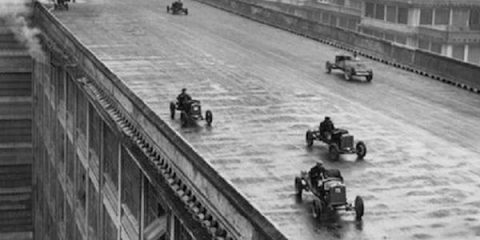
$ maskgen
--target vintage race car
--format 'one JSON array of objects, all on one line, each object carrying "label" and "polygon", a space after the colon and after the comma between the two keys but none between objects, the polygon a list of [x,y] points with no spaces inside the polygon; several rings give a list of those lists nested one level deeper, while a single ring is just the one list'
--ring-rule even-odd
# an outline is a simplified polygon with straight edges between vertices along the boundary
[{"label": "vintage race car", "polygon": [[183,3],[180,1],[176,1],[172,3],[171,6],[167,6],[167,12],[172,12],[170,13],[175,14],[184,13],[186,15],[188,15],[188,10],[187,8],[183,8]]},{"label": "vintage race car", "polygon": [[171,118],[174,119],[176,110],[180,111],[180,118],[182,126],[185,127],[199,120],[205,120],[210,127],[213,120],[213,113],[209,110],[205,111],[205,117],[203,117],[202,112],[200,101],[196,100],[191,100],[181,105],[178,101],[176,102],[170,102],[170,110]]},{"label": "vintage race car", "polygon": [[331,73],[332,69],[339,69],[344,72],[344,76],[346,80],[351,80],[353,76],[364,76],[369,83],[373,77],[373,70],[370,68],[368,68],[365,62],[351,56],[347,55],[335,55],[335,62],[332,63],[328,61],[326,63],[326,67],[327,73]]},{"label": "vintage race car", "polygon": [[67,2],[70,2],[70,0],[58,0],[54,1],[54,10],[64,10],[68,11],[69,10],[69,6]]},{"label": "vintage race car", "polygon": [[315,218],[319,218],[329,211],[343,210],[348,211],[355,211],[356,217],[357,220],[361,220],[364,214],[364,204],[363,200],[360,196],[356,196],[353,204],[347,202],[346,193],[346,187],[343,181],[343,177],[338,169],[326,170],[325,176],[323,176],[319,179],[313,180],[308,171],[301,171],[300,176],[295,177],[295,181],[294,184],[297,198],[301,199],[303,190],[312,192],[315,198],[312,203],[312,213]]},{"label": "vintage race car", "polygon": [[307,130],[306,135],[306,143],[308,147],[312,146],[315,140],[323,142],[329,145],[329,156],[331,160],[338,160],[340,154],[357,154],[358,159],[363,159],[367,153],[367,149],[365,143],[361,141],[357,142],[354,148],[354,139],[353,135],[350,135],[348,131],[344,129],[337,128],[327,134],[322,135],[319,130]]}]

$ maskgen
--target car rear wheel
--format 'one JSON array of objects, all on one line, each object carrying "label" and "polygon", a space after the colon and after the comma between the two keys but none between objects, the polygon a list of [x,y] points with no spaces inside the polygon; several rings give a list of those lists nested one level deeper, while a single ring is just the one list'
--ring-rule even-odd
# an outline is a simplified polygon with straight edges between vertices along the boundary
[{"label": "car rear wheel", "polygon": [[326,67],[327,73],[331,73],[331,69],[332,70],[330,62],[327,61],[326,63]]},{"label": "car rear wheel", "polygon": [[167,9],[167,13],[170,12],[170,7],[168,6],[165,8]]},{"label": "car rear wheel", "polygon": [[300,177],[295,177],[295,181],[294,184],[296,197],[297,197],[301,199],[303,190],[303,187]]},{"label": "car rear wheel", "polygon": [[170,113],[171,119],[174,119],[175,117],[175,109],[176,107],[174,102],[170,102]]},{"label": "car rear wheel", "polygon": [[323,211],[323,207],[321,201],[318,199],[314,199],[314,201],[312,203],[312,214],[315,219],[320,219],[322,215]]},{"label": "car rear wheel", "polygon": [[371,82],[372,78],[373,80],[373,75],[367,75],[366,78],[367,81],[370,82]]},{"label": "car rear wheel", "polygon": [[350,70],[345,70],[344,72],[344,76],[345,80],[349,81],[350,79],[351,81],[351,74]]},{"label": "car rear wheel", "polygon": [[205,114],[205,118],[208,125],[210,126],[213,120],[213,115],[211,111],[209,110],[207,110]]},{"label": "car rear wheel", "polygon": [[340,155],[338,146],[334,143],[329,146],[329,158],[333,161],[337,161],[339,159],[339,155]]},{"label": "car rear wheel", "polygon": [[359,141],[356,145],[356,152],[358,159],[363,159],[365,156],[367,152],[367,149],[365,144],[361,141]]},{"label": "car rear wheel", "polygon": [[306,133],[306,141],[307,147],[311,147],[313,145],[314,139],[313,134],[309,129]]},{"label": "car rear wheel", "polygon": [[187,16],[188,14],[188,9],[185,9],[184,11]]},{"label": "car rear wheel", "polygon": [[359,196],[358,195],[355,199],[355,203],[354,204],[356,216],[357,220],[361,220],[364,214],[364,204],[363,199]]}]

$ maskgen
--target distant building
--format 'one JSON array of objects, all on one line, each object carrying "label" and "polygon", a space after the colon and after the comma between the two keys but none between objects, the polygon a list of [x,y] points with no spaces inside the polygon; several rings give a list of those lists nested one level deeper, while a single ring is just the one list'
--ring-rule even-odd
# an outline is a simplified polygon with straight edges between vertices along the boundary
[{"label": "distant building", "polygon": [[[264,0],[266,4],[275,2],[281,4],[295,5],[301,9],[307,8],[314,11],[308,16],[304,16],[321,23],[358,31],[383,39],[415,48],[422,49],[471,63],[480,64],[480,0],[276,0],[272,1]],[[295,11],[289,13],[296,15],[302,14]]]},{"label": "distant building", "polygon": [[362,0],[362,19],[359,25],[359,31],[374,36],[416,48],[422,49],[476,64],[480,64],[480,0]]}]

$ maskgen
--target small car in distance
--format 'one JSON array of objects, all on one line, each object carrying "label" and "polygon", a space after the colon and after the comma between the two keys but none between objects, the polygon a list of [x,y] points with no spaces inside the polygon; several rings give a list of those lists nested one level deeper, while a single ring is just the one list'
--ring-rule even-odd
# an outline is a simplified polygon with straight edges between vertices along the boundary
[{"label": "small car in distance", "polygon": [[182,2],[178,0],[171,4],[171,6],[167,6],[167,13],[170,12],[173,14],[185,13],[183,14],[188,15],[188,9],[183,7],[183,2]]},{"label": "small car in distance", "polygon": [[309,191],[313,193],[314,197],[312,204],[312,212],[314,217],[318,219],[329,211],[345,210],[346,211],[355,211],[356,219],[360,221],[364,214],[364,203],[362,197],[356,196],[354,204],[347,202],[346,191],[346,187],[343,181],[343,177],[338,169],[330,169],[326,171],[325,176],[320,177],[318,180],[313,180],[308,171],[301,171],[300,175],[295,178],[294,187],[295,185],[295,193],[298,199],[301,199],[303,191]]},{"label": "small car in distance", "polygon": [[67,2],[71,1],[69,0],[58,0],[54,1],[54,10],[64,10],[68,11],[69,10],[69,6]]},{"label": "small car in distance", "polygon": [[328,144],[329,148],[329,158],[332,160],[338,160],[340,154],[357,154],[358,159],[363,159],[367,152],[366,144],[362,141],[358,141],[354,148],[354,139],[353,135],[350,135],[348,131],[344,129],[337,128],[332,130],[329,134],[322,135],[319,130],[307,130],[306,135],[306,143],[308,147],[312,146],[315,140],[317,140]]},{"label": "small car in distance", "polygon": [[190,100],[185,103],[181,105],[178,101],[176,102],[170,102],[170,109],[171,119],[175,119],[175,112],[176,110],[180,111],[180,119],[182,127],[185,127],[199,120],[205,120],[208,126],[211,126],[213,119],[213,113],[209,110],[205,111],[205,117],[203,116],[200,101],[198,100]]},{"label": "small car in distance", "polygon": [[355,76],[364,76],[369,83],[373,78],[373,70],[367,67],[365,62],[358,59],[358,58],[349,55],[339,54],[335,56],[335,62],[331,62],[327,61],[326,66],[327,73],[331,73],[332,69],[341,69],[344,73],[344,78],[347,80],[351,80]]}]

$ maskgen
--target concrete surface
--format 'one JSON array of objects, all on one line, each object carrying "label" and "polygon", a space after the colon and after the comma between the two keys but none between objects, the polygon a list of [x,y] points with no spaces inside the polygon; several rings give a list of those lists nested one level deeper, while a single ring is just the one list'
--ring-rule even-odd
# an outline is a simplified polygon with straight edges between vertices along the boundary
[{"label": "concrete surface", "polygon": [[[324,62],[331,59],[338,50],[298,36],[235,16],[195,2],[185,1],[185,6],[190,9],[188,17],[166,14],[167,1],[99,0],[86,0],[73,3],[69,12],[55,12],[56,16],[163,119],[168,120],[168,102],[176,97],[181,87],[187,87],[193,96],[202,101],[204,109],[212,109],[214,116],[213,127],[180,128],[178,119],[168,122],[180,133],[290,239],[416,239],[472,239],[480,235],[480,192],[480,168],[477,162],[480,155],[480,110],[480,99],[477,95],[423,77],[374,62],[369,62],[374,70],[374,82],[345,81],[340,73],[325,74]],[[314,221],[310,212],[311,197],[307,195],[303,202],[297,202],[293,194],[293,177],[301,171],[310,167],[317,161],[324,161],[327,166],[341,169],[347,184],[349,199],[362,194],[366,205],[366,214],[362,222],[355,221],[352,215],[339,213],[321,221]],[[306,129],[315,127],[324,115],[331,115],[337,126],[349,129],[357,138],[365,141],[369,151],[364,161],[356,161],[353,156],[346,156],[337,162],[327,161],[325,146],[318,144],[311,150],[305,149],[304,136]]]}]

